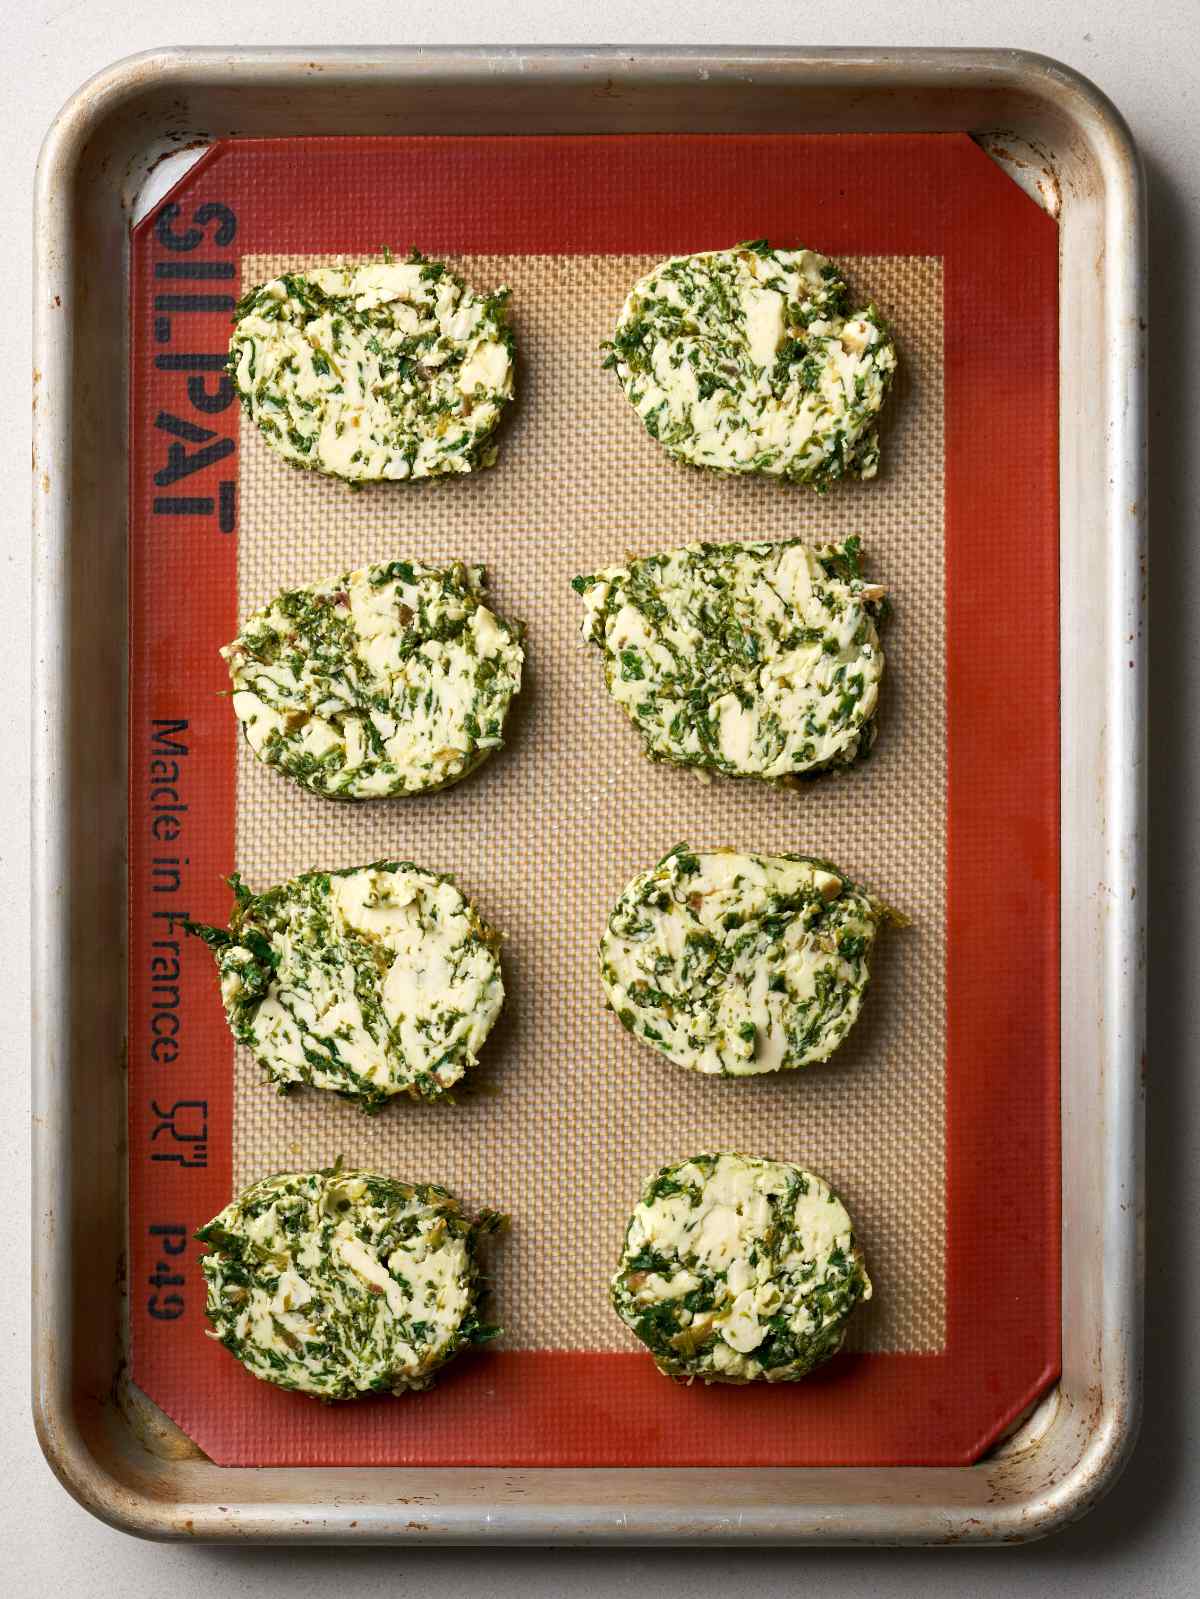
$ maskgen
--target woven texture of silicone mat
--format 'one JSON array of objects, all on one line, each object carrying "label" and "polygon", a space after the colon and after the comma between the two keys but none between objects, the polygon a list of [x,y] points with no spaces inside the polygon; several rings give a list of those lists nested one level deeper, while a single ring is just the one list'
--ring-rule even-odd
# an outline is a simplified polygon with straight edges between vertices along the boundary
[{"label": "woven texture of silicone mat", "polygon": [[[881,1289],[853,1330],[860,1347],[937,1351],[943,1343],[944,788],[945,778],[939,263],[899,259],[849,264],[895,326],[908,373],[888,435],[886,480],[846,495],[789,494],[777,484],[718,480],[667,462],[609,375],[600,375],[598,349],[629,286],[652,258],[531,256],[457,261],[469,283],[512,287],[522,400],[496,470],[423,489],[352,494],[337,482],[282,468],[246,417],[241,424],[238,594],[242,614],[287,585],[395,555],[441,564],[454,555],[487,563],[497,609],[527,622],[529,673],[506,752],[457,788],[410,802],[335,805],[284,783],[241,745],[237,787],[237,866],[251,886],[266,886],[305,868],[401,857],[450,872],[505,936],[508,1013],[481,1058],[481,1088],[446,1106],[397,1105],[371,1120],[329,1095],[275,1096],[247,1050],[239,1058],[234,1117],[234,1186],[280,1168],[347,1162],[444,1182],[473,1205],[491,1204],[512,1216],[511,1234],[494,1254],[495,1309],[514,1349],[630,1347],[605,1291],[629,1211],[645,1177],[668,1160],[707,1148],[741,1148],[808,1163],[831,1178],[850,1207]],[[886,630],[890,693],[874,758],[851,774],[783,794],[759,785],[713,782],[645,761],[635,732],[605,693],[599,653],[576,648],[582,609],[569,580],[623,557],[696,539],[737,539],[747,535],[865,536],[872,574],[894,583],[896,622]],[[706,1080],[648,1052],[604,1010],[595,950],[608,911],[628,879],[680,839],[829,856],[912,917],[912,929],[880,939],[867,1015],[829,1068],[743,1082]],[[242,258],[243,281],[260,282],[302,262],[258,256]]]},{"label": "woven texture of silicone mat", "polygon": [[[175,1188],[189,1231],[247,1182],[274,1170],[346,1162],[449,1186],[468,1202],[505,1209],[514,1225],[488,1257],[503,1345],[449,1373],[426,1399],[325,1408],[257,1383],[201,1336],[202,1286],[191,1245],[171,1261],[178,1234],[152,1234],[181,1312],[134,1322],[135,1375],[205,1449],[227,1462],[726,1463],[964,1459],[1046,1378],[1056,1358],[1056,1240],[1046,1235],[1015,1299],[975,1297],[974,1310],[1017,1337],[1017,1355],[975,1331],[956,1350],[966,1258],[999,1255],[1004,1220],[954,1234],[983,1196],[953,1204],[955,1074],[970,1095],[971,1059],[953,1052],[956,975],[946,947],[957,909],[1005,928],[975,872],[956,888],[948,860],[958,769],[951,759],[955,662],[954,541],[988,536],[978,520],[954,516],[955,427],[944,400],[948,345],[973,338],[990,278],[985,268],[966,303],[951,292],[948,165],[995,189],[1030,237],[1024,284],[1050,279],[1051,297],[1014,339],[1024,366],[1012,396],[992,396],[994,426],[1015,406],[1043,425],[1053,408],[1053,227],[966,140],[858,139],[857,181],[924,180],[932,219],[889,248],[881,222],[838,247],[829,215],[775,199],[740,211],[698,184],[696,140],[372,141],[369,157],[405,198],[348,227],[342,219],[362,140],[228,146],[194,173],[138,238],[148,298],[134,303],[134,567],[138,565],[138,419],[160,434],[146,456],[213,454],[147,507],[146,530],[195,537],[193,617],[164,632],[151,605],[161,567],[134,586],[133,771],[146,767],[135,641],[181,682],[149,715],[187,719],[186,910],[223,918],[229,900],[200,861],[262,887],[301,870],[401,857],[447,872],[503,933],[508,1006],[457,1106],[395,1103],[374,1119],[313,1091],[277,1098],[247,1054],[233,1061],[205,951],[184,949],[182,1009],[195,1089],[158,1091],[148,1167],[142,1108],[132,1100],[133,1234]],[[844,537],[854,532],[894,602],[878,745],[863,767],[785,792],[653,766],[604,689],[599,654],[579,649],[574,574],[693,538]],[[510,718],[507,748],[459,787],[415,800],[341,806],[304,793],[255,762],[238,734],[211,657],[245,615],[279,589],[394,556],[485,563],[495,609],[528,624],[526,686]],[[381,242],[447,257],[479,289],[509,284],[519,352],[518,404],[501,431],[498,467],[460,481],[349,490],[285,466],[223,399],[214,365],[171,365],[176,352],[220,351],[229,323],[222,293]],[[671,463],[641,427],[597,354],[630,283],[663,254],[759,233],[833,252],[848,269],[856,303],[875,300],[897,334],[902,370],[885,415],[881,477],[822,496],[770,482],[718,479]],[[913,919],[881,934],[863,1019],[828,1066],[739,1083],[701,1079],[638,1045],[603,1008],[594,952],[605,914],[627,879],[679,840],[828,855]],[[704,1148],[735,1148],[808,1163],[834,1181],[854,1216],[877,1290],[840,1360],[809,1384],[761,1393],[671,1388],[610,1312],[605,1285],[642,1179],[664,1162]],[[1009,869],[992,891],[1037,944],[1050,911],[1043,882],[1020,875],[1055,836],[1053,776],[1041,770],[1029,828],[991,834]],[[516,143],[550,195],[573,176],[599,203],[590,223],[530,216],[529,244],[515,247],[492,212]],[[602,219],[608,168],[597,145],[640,155],[638,174],[674,195],[691,178],[693,221],[651,221]],[[1031,1247],[1054,1216],[1056,1128],[1046,1095],[1012,1093],[1011,1139],[1032,1141],[1035,1197],[1016,1219]],[[1054,1081],[1049,1031],[1008,961],[983,981],[1009,986],[1006,1016],[1025,1015],[1004,1056],[1008,1088]],[[1009,559],[1054,531],[1044,436],[1038,436],[1036,497],[1008,510]],[[478,218],[445,215],[466,146],[475,146]],[[733,141],[752,165],[760,142],[793,159],[831,141]],[[133,937],[139,941],[138,795],[134,792]],[[147,891],[162,890],[161,854],[140,862]],[[133,1006],[155,1001],[134,954]],[[173,379],[198,406],[152,400]],[[965,789],[966,803],[987,806],[987,770]],[[294,216],[307,194],[314,222],[300,243]],[[983,1355],[982,1385],[953,1379]],[[204,479],[231,483],[213,493],[205,538]],[[146,383],[138,384],[138,338],[149,344]]]}]

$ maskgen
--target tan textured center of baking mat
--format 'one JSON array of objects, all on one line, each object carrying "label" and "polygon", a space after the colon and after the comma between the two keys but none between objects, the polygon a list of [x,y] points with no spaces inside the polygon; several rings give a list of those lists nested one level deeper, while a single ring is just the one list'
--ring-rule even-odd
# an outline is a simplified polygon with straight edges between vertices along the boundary
[{"label": "tan textured center of baking mat", "polygon": [[[256,889],[303,870],[402,857],[451,874],[487,919],[503,930],[507,1006],[458,1105],[395,1102],[375,1118],[313,1090],[276,1097],[247,1053],[238,1058],[235,1093],[234,1174],[238,1186],[269,1172],[345,1160],[411,1179],[432,1180],[511,1215],[512,1231],[492,1254],[493,1306],[511,1348],[634,1348],[608,1305],[606,1283],[643,1178],[665,1162],[706,1149],[731,1148],[807,1163],[833,1180],[854,1215],[877,1292],[852,1335],[858,1348],[933,1352],[944,1340],[944,967],[945,760],[943,572],[942,276],[938,259],[889,257],[848,261],[852,281],[893,323],[903,361],[885,425],[881,477],[817,494],[777,483],[719,479],[671,462],[643,430],[598,354],[628,287],[652,257],[516,257],[457,262],[477,288],[509,283],[519,347],[518,402],[502,430],[499,465],[466,479],[348,491],[342,484],[284,466],[243,417],[240,456],[239,615],[280,589],[392,557],[485,562],[495,608],[528,624],[526,685],[510,716],[508,746],[463,784],[435,796],[353,805],[312,797],[257,763],[239,739],[236,866]],[[649,764],[634,730],[604,691],[599,653],[576,646],[581,612],[571,576],[688,539],[862,535],[871,576],[888,584],[896,609],[883,637],[888,661],[877,750],[862,769],[784,792]],[[912,917],[911,927],[881,934],[868,1001],[851,1038],[827,1066],[744,1081],[710,1080],[684,1071],[632,1039],[603,1007],[595,951],[606,913],[628,879],[681,840],[827,855]],[[243,288],[316,257],[246,256]]]}]

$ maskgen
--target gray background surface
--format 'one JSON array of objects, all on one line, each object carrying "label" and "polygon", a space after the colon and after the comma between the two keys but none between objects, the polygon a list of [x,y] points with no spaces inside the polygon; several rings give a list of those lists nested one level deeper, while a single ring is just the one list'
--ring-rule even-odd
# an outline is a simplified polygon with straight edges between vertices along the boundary
[{"label": "gray background surface", "polygon": [[[589,8],[556,0],[457,1],[452,5],[292,0],[284,7],[201,0],[185,10],[143,0],[9,0],[0,8],[4,138],[0,139],[0,301],[7,309],[0,503],[8,508],[0,565],[10,690],[0,697],[0,733],[10,779],[0,796],[0,959],[8,1017],[0,1082],[0,1258],[10,1263],[0,1309],[0,1591],[68,1596],[148,1591],[185,1599],[195,1596],[419,1593],[431,1599],[558,1595],[793,1595],[995,1595],[1180,1596],[1200,1594],[1200,1365],[1196,1324],[1200,1316],[1200,1084],[1200,983],[1196,983],[1200,759],[1186,736],[1200,679],[1200,492],[1191,462],[1200,440],[1195,408],[1200,336],[1197,318],[1200,76],[1200,4],[1195,0],[945,0],[902,7],[893,0],[857,0],[852,8],[801,6],[782,0],[613,0]],[[88,75],[124,54],[165,44],[598,43],[1017,46],[1057,56],[1095,79],[1125,113],[1147,161],[1151,212],[1152,623],[1149,1232],[1146,1406],[1141,1443],[1123,1480],[1087,1520],[1035,1546],[991,1551],[514,1552],[227,1550],[142,1544],[97,1523],[65,1496],[41,1460],[28,1416],[28,1248],[28,664],[30,195],[37,145],[56,110]]]}]

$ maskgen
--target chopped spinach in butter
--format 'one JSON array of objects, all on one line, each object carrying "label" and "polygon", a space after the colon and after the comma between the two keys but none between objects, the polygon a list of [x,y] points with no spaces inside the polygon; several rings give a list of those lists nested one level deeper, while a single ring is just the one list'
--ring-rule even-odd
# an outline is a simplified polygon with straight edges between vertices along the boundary
[{"label": "chopped spinach in butter", "polygon": [[609,916],[600,947],[601,978],[611,1007],[629,1031],[682,1066],[708,1075],[747,1076],[820,1062],[831,1055],[856,1020],[869,977],[868,958],[881,921],[893,914],[828,863],[797,855],[765,856],[724,849],[694,852],[683,843],[629,884]]},{"label": "chopped spinach in butter", "polygon": [[835,263],[812,251],[772,249],[764,239],[736,247],[668,259],[637,282],[624,303],[606,359],[649,433],[676,459],[726,473],[759,473],[810,484],[821,491],[841,477],[871,478],[880,460],[875,422],[896,370],[895,346],[873,305],[852,313],[848,287]]},{"label": "chopped spinach in butter", "polygon": [[285,274],[250,290],[237,305],[228,366],[244,407],[271,446],[293,464],[352,482],[427,478],[492,465],[497,455],[492,436],[513,392],[513,336],[506,320],[507,289],[478,295],[443,264],[414,253],[410,259],[341,264]]},{"label": "chopped spinach in butter", "polygon": [[444,787],[468,775],[501,744],[505,715],[521,684],[523,657],[519,629],[497,617],[484,603],[484,569],[456,564],[443,571],[400,560],[356,570],[320,583],[282,593],[249,618],[240,636],[223,650],[233,684],[232,707],[256,756],[314,792],[332,798],[361,799],[412,794]]},{"label": "chopped spinach in butter", "polygon": [[663,1168],[647,1185],[628,1225],[622,1257],[612,1284],[612,1301],[619,1316],[650,1350],[660,1371],[676,1380],[732,1383],[797,1381],[841,1349],[849,1316],[859,1302],[871,1298],[872,1288],[847,1210],[823,1179],[792,1164],[732,1153],[708,1153]]},{"label": "chopped spinach in butter", "polygon": [[581,636],[602,650],[608,691],[639,729],[649,758],[782,783],[819,769],[850,764],[871,748],[884,656],[875,624],[884,603],[884,588],[864,581],[859,570],[859,541],[814,548],[797,540],[740,544],[693,544],[573,579],[586,609]]},{"label": "chopped spinach in butter", "polygon": [[324,1171],[280,1174],[254,1183],[195,1235],[211,1250],[201,1258],[212,1334],[254,1375],[278,1386],[337,1401],[380,1390],[394,1393],[429,1388],[434,1372],[465,1347],[492,1339],[501,1330],[480,1320],[481,1285],[476,1260],[477,1242],[503,1220],[492,1211],[470,1219],[447,1191],[434,1185],[405,1183],[369,1172],[341,1170],[340,1165]]},{"label": "chopped spinach in butter", "polygon": [[229,929],[188,923],[188,930],[202,938],[215,953],[227,1018],[236,1040],[249,1048],[282,1093],[296,1083],[333,1091],[373,1112],[398,1093],[430,1100],[440,1098],[475,1065],[478,1051],[501,1011],[504,994],[498,950],[500,935],[486,925],[449,880],[409,863],[382,862],[359,868],[311,872],[255,895],[235,876],[230,880],[236,896]]}]

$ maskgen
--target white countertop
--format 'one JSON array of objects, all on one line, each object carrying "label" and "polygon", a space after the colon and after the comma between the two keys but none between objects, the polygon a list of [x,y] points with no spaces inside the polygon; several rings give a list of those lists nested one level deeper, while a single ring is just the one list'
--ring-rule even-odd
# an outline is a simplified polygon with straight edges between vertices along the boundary
[{"label": "white countertop", "polygon": [[[1200,658],[1200,491],[1190,452],[1200,453],[1196,407],[1200,364],[1200,144],[1200,3],[1196,0],[1008,0],[945,0],[939,4],[868,0],[828,13],[780,0],[610,0],[593,8],[554,0],[460,1],[448,9],[344,0],[332,5],[295,0],[277,12],[228,0],[202,0],[187,10],[142,0],[13,0],[4,13],[5,138],[0,143],[0,204],[6,222],[0,256],[0,302],[10,307],[11,377],[2,389],[8,447],[0,457],[1,502],[10,507],[3,567],[13,693],[0,703],[0,722],[15,780],[0,801],[0,854],[8,890],[0,900],[0,953],[10,1016],[0,1084],[0,1169],[8,1175],[0,1222],[0,1257],[15,1263],[9,1290],[0,1297],[0,1350],[9,1376],[0,1394],[0,1592],[65,1596],[153,1592],[184,1599],[230,1594],[326,1596],[339,1581],[361,1596],[398,1592],[435,1599],[525,1596],[795,1594],[981,1595],[1182,1596],[1200,1593],[1200,1374],[1195,1327],[1200,1318],[1200,982],[1200,752],[1191,753]],[[1151,208],[1152,670],[1151,767],[1152,878],[1148,1328],[1145,1425],[1133,1463],[1111,1495],[1083,1522],[1038,1545],[1000,1551],[509,1551],[278,1551],[148,1545],[106,1528],[75,1505],[52,1478],[37,1449],[28,1412],[28,743],[29,389],[31,184],[38,144],[59,106],[87,76],[120,56],[164,44],[615,43],[1016,46],[1056,56],[1095,79],[1125,114],[1146,158]]]}]

